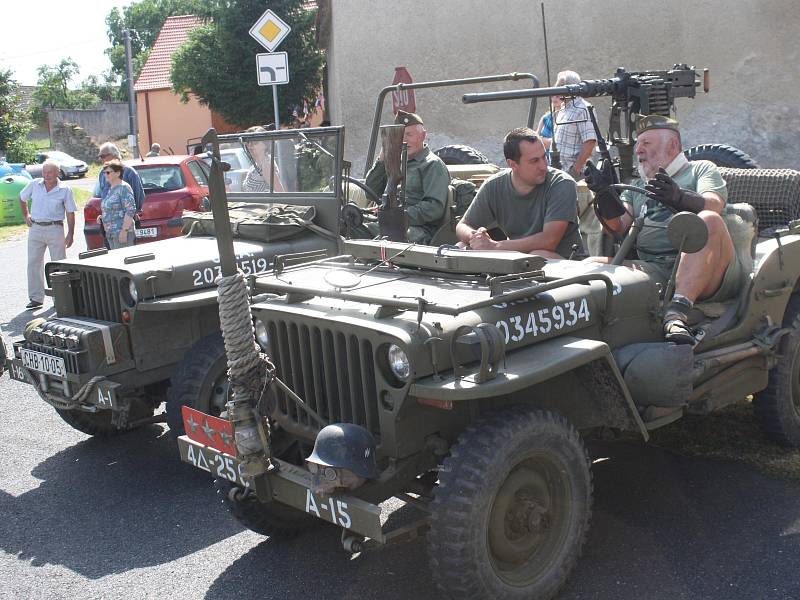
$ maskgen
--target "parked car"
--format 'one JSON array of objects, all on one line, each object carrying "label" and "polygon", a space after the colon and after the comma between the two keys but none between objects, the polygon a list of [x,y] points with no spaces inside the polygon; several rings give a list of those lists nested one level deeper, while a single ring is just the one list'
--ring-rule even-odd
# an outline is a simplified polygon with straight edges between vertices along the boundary
[{"label": "parked car", "polygon": [[[59,178],[63,180],[72,177],[83,178],[88,171],[88,166],[85,162],[75,158],[65,152],[53,150],[49,150],[36,153],[35,162],[40,166],[45,160],[50,159],[56,162],[59,167]],[[30,170],[32,176],[37,177],[41,177],[41,167],[38,167],[38,172],[36,175]]]},{"label": "parked car", "polygon": [[[182,215],[184,210],[204,211],[209,209],[208,194],[208,179],[210,172],[208,165],[199,157],[192,155],[171,155],[124,161],[124,165],[136,169],[141,178],[145,194],[145,199],[139,212],[135,232],[135,243],[140,244],[180,236],[182,227]],[[84,232],[88,250],[104,247],[104,242],[100,226],[95,222],[100,212],[100,199],[95,197],[89,200],[84,209],[85,226]]]}]

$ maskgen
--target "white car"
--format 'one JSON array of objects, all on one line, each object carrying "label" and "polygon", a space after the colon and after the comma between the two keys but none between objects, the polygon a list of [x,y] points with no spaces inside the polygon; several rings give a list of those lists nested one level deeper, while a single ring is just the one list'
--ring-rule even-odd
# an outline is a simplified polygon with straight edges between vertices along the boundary
[{"label": "white car", "polygon": [[88,164],[71,156],[61,151],[49,150],[37,153],[35,159],[36,163],[40,165],[47,159],[55,161],[59,167],[59,178],[63,180],[70,177],[76,177],[81,178],[85,176],[88,170]]},{"label": "white car", "polygon": [[220,156],[222,161],[230,164],[230,170],[225,173],[226,187],[227,191],[237,192],[242,190],[242,183],[252,164],[243,148],[238,145],[231,145],[229,146],[220,148]]}]

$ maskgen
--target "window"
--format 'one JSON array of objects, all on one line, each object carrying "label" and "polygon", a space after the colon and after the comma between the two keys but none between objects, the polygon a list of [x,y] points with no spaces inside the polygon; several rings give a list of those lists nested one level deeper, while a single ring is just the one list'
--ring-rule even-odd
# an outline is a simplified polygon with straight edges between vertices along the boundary
[{"label": "window", "polygon": [[185,181],[180,169],[177,165],[170,165],[167,166],[141,167],[136,169],[140,176],[145,192],[152,191],[173,191],[185,187]]},{"label": "window", "polygon": [[189,161],[187,166],[198,184],[198,185],[207,187],[210,173],[209,167],[203,161]]}]

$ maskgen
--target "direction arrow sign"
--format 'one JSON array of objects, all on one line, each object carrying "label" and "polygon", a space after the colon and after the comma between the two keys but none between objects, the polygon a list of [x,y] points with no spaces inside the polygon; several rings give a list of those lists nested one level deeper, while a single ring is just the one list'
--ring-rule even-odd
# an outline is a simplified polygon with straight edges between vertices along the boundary
[{"label": "direction arrow sign", "polygon": [[275,53],[262,53],[256,55],[258,84],[260,86],[284,84],[289,83],[288,56],[286,52],[277,52]]},{"label": "direction arrow sign", "polygon": [[291,31],[291,27],[269,9],[267,9],[249,31],[249,34],[265,48],[272,53]]}]

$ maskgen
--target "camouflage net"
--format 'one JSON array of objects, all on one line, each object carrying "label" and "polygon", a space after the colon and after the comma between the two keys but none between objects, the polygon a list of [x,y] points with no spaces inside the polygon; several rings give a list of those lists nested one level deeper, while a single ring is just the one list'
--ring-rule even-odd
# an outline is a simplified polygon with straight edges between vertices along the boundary
[{"label": "camouflage net", "polygon": [[777,228],[786,227],[792,221],[800,219],[800,171],[788,169],[740,169],[720,168],[719,170],[727,185],[728,191],[728,203],[748,203],[755,209],[758,217],[759,236],[771,236]]}]

